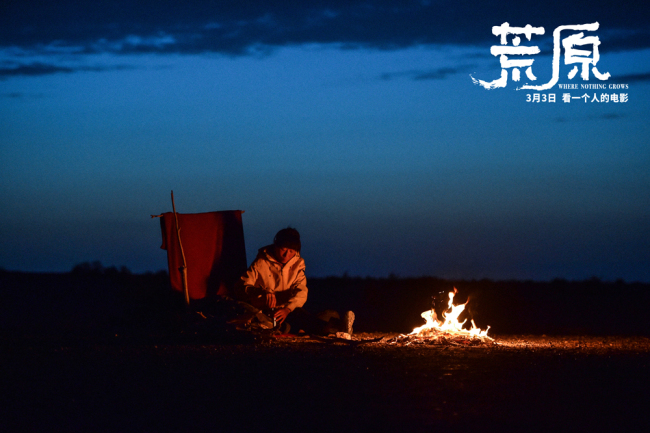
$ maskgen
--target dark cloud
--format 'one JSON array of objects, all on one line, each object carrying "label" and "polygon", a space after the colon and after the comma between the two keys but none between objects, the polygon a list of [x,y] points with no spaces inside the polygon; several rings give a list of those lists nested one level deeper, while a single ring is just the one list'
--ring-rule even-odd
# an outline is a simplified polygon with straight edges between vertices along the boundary
[{"label": "dark cloud", "polygon": [[132,67],[120,65],[118,66],[76,66],[78,67],[60,66],[46,63],[34,62],[36,63],[22,64],[7,67],[7,66],[0,67],[0,79],[13,76],[36,76],[47,75],[57,73],[70,73],[80,71],[91,71],[95,72],[113,70],[132,69]]},{"label": "dark cloud", "polygon": [[596,120],[616,120],[624,118],[625,116],[624,114],[609,112],[611,113],[606,113],[598,115],[592,115],[582,118],[576,118],[570,119],[566,117],[561,116],[554,119],[556,123],[565,123],[571,121],[582,121],[589,120],[587,121]]},{"label": "dark cloud", "polygon": [[39,99],[44,97],[46,95],[43,93],[35,93],[29,92],[31,93],[17,92],[8,92],[10,93],[5,93],[0,95],[1,97],[13,99]]},{"label": "dark cloud", "polygon": [[642,82],[646,82],[650,81],[650,73],[642,73],[638,74],[632,74],[620,76],[617,76],[616,79],[617,82],[629,84],[630,83]]},{"label": "dark cloud", "polygon": [[22,65],[18,65],[14,67],[4,68],[0,68],[0,77],[21,76],[36,76],[62,72],[67,73],[75,71],[72,68],[64,67],[41,63],[31,63],[33,64]]},{"label": "dark cloud", "polygon": [[475,68],[475,65],[462,65],[464,66],[450,67],[446,67],[430,70],[416,70],[388,73],[384,73],[379,77],[383,80],[390,80],[405,77],[414,80],[440,80],[448,78],[449,76],[469,71]]},{"label": "dark cloud", "polygon": [[603,33],[601,40],[612,48],[625,49],[650,46],[650,33],[647,26],[650,7],[647,2],[621,2],[614,4],[604,0],[549,1],[543,2],[528,0],[500,2],[499,7],[490,7],[487,2],[351,0],[308,1],[298,0],[209,1],[205,0],[170,1],[158,0],[58,0],[5,0],[0,8],[0,46],[42,50],[53,44],[81,48],[83,52],[116,52],[120,53],[165,52],[193,53],[214,52],[239,55],[284,45],[311,43],[339,43],[346,47],[368,47],[388,49],[424,44],[495,44],[491,28],[506,21],[514,25],[544,26],[548,37],[558,25],[600,22]]},{"label": "dark cloud", "polygon": [[434,70],[420,73],[413,76],[413,80],[438,80],[447,78],[448,76],[466,72],[475,68],[475,65],[465,65],[467,66],[452,67],[454,68],[449,67],[441,68]]},{"label": "dark cloud", "polygon": [[624,117],[624,115],[616,113],[606,113],[597,117],[597,119],[604,120],[616,120],[620,119]]}]

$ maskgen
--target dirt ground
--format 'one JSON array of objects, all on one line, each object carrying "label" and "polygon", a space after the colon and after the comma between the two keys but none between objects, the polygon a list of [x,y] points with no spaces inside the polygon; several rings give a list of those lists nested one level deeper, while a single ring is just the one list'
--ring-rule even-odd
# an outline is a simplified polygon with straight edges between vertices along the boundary
[{"label": "dirt ground", "polygon": [[222,344],[181,342],[133,341],[115,335],[115,341],[84,341],[2,340],[1,413],[2,431],[131,432],[190,431],[237,432],[317,432],[321,431],[390,432],[453,432],[648,431],[650,424],[648,411],[650,376],[650,339],[646,337],[596,337],[496,336],[493,343],[477,345],[400,345],[387,342],[398,334],[356,333],[352,342],[314,340],[309,338],[282,338],[245,344]]},{"label": "dirt ground", "polygon": [[253,339],[228,334],[179,312],[177,297],[171,296],[167,274],[136,275],[106,270],[102,272],[55,274],[0,273],[0,432],[478,432],[649,432],[650,342],[647,315],[650,292],[648,284],[556,281],[546,283],[474,281],[451,282],[432,278],[408,279],[371,279],[331,278],[310,280],[310,309],[355,310],[357,331],[406,331],[423,324],[419,313],[432,306],[432,295],[445,294],[452,286],[459,289],[459,303],[469,299],[478,327],[490,326],[494,341],[477,345],[456,341],[433,345],[412,341],[408,345],[394,339],[400,334],[356,333],[352,342],[305,338]]}]

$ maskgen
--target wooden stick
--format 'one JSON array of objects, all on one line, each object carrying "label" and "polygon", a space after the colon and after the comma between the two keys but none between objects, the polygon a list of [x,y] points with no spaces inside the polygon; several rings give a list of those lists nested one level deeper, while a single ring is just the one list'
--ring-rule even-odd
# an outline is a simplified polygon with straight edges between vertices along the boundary
[{"label": "wooden stick", "polygon": [[184,293],[186,304],[189,305],[190,303],[189,293],[187,281],[187,269],[186,260],[183,249],[181,240],[180,231],[177,214],[175,208],[173,191],[172,189],[171,194],[172,205],[175,219],[175,221],[177,236],[181,252],[183,263],[179,268],[180,272],[181,272],[183,293]]}]

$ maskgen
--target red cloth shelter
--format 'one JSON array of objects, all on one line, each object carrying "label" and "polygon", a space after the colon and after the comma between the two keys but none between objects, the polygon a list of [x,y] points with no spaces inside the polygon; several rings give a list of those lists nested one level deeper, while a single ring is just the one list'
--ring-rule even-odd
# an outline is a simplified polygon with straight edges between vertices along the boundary
[{"label": "red cloth shelter", "polygon": [[[181,240],[187,264],[187,280],[190,299],[202,299],[226,294],[232,291],[234,285],[247,268],[242,218],[242,210],[188,214],[177,213]],[[172,289],[183,292],[181,274],[179,268],[183,265],[183,261],[177,235],[174,215],[173,211],[162,214],[161,225],[163,242],[161,248],[167,250],[169,273]]]}]

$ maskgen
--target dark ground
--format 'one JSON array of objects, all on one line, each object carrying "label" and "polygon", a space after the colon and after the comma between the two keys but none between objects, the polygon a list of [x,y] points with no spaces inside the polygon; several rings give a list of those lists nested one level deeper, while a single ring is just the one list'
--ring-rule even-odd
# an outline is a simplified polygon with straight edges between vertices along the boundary
[{"label": "dark ground", "polygon": [[[165,287],[165,275],[142,275],[104,271],[97,273],[36,275],[0,272],[0,370],[0,431],[127,431],[146,432],[169,431],[267,432],[282,431],[457,431],[461,432],[642,431],[649,430],[650,341],[645,314],[649,286],[639,284],[555,281],[551,283],[483,282],[447,282],[435,279],[398,280],[342,279],[312,280],[309,300],[316,306],[329,302],[336,308],[345,303],[357,309],[357,342],[345,343],[302,338],[252,341],[189,326]],[[403,327],[420,325],[419,312],[430,307],[432,293],[454,284],[459,290],[459,301],[470,292],[470,304],[477,300],[474,316],[480,328],[490,324],[494,343],[477,346],[427,345],[396,346],[383,342],[356,344],[361,340],[385,336],[375,331],[410,331]],[[549,330],[535,335],[520,335],[538,330]]]}]

